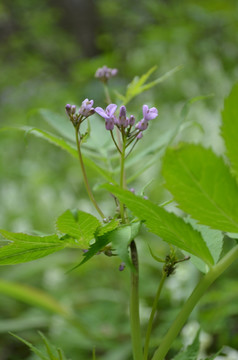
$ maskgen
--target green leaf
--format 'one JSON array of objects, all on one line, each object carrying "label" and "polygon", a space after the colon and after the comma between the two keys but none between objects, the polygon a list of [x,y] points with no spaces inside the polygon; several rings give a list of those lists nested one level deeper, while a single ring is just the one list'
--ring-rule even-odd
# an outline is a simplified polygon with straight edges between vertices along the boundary
[{"label": "green leaf", "polygon": [[206,149],[199,145],[183,144],[176,148],[168,150],[164,159],[163,172],[166,182],[166,187],[170,190],[173,195],[175,200],[179,203],[180,208],[190,214],[201,223],[220,230],[236,233],[238,232],[238,188],[235,180],[230,173],[222,158],[216,156],[210,149]]},{"label": "green leaf", "polygon": [[24,302],[32,306],[39,307],[56,314],[59,314],[63,316],[69,316],[69,310],[64,307],[55,299],[48,294],[42,291],[32,287],[13,282],[6,281],[4,280],[0,280],[0,293],[11,297]]},{"label": "green leaf", "polygon": [[[75,146],[74,146],[63,139],[55,135],[37,128],[33,128],[25,126],[21,126],[23,127],[5,127],[0,129],[0,132],[3,131],[15,130],[22,131],[26,132],[28,134],[32,134],[37,137],[46,140],[52,144],[66,151],[75,158],[78,158],[78,154]],[[95,163],[96,162],[87,157],[83,155],[84,164],[88,167],[95,171],[103,177],[108,181],[112,183],[116,183],[112,175],[112,173],[103,167],[101,167]]]},{"label": "green leaf", "polygon": [[117,232],[118,222],[114,220],[112,220],[110,224],[109,222],[106,226],[99,228],[95,235],[96,239],[95,243],[91,244],[88,250],[84,255],[84,259],[77,265],[72,269],[70,270],[73,270],[82,265],[103,249],[104,249],[106,245],[113,241],[114,233],[116,233]]},{"label": "green leaf", "polygon": [[97,229],[96,234],[97,237],[103,236],[104,235],[109,232],[110,232],[115,229],[119,226],[119,220],[115,219],[112,219],[111,221],[103,226],[101,226],[101,227]]},{"label": "green leaf", "polygon": [[74,270],[85,263],[89,260],[101,250],[108,244],[112,241],[111,240],[107,232],[107,234],[104,235],[100,237],[97,237],[95,243],[91,244],[89,249],[84,255],[84,259],[77,265],[70,270],[70,271]]},{"label": "green leaf", "polygon": [[182,68],[181,66],[178,66],[171,70],[166,73],[157,79],[147,84],[145,84],[145,83],[151,74],[155,71],[157,67],[155,66],[154,66],[147,72],[140,77],[135,77],[129,85],[128,85],[126,94],[124,98],[119,93],[119,97],[124,100],[123,102],[125,106],[129,101],[130,101],[136,96],[145,91],[148,90],[153,87],[162,82]]},{"label": "green leaf", "polygon": [[82,211],[77,210],[74,214],[69,210],[68,210],[58,217],[56,224],[58,231],[69,235],[74,238],[75,238],[75,242],[79,247],[83,249],[88,248],[90,240],[94,238],[95,231],[101,224],[97,218],[92,215]]},{"label": "green leaf", "polygon": [[144,220],[149,231],[161,237],[164,241],[176,246],[204,260],[208,264],[213,263],[213,259],[200,233],[192,228],[190,224],[185,223],[183,219],[178,217],[174,213],[169,213],[162,207],[158,206],[150,201],[136,196],[129,191],[126,191],[111,185],[104,185],[105,188],[111,192],[135,214],[140,220]]},{"label": "green leaf", "polygon": [[110,234],[110,241],[111,239],[113,249],[115,250],[117,254],[121,259],[127,266],[132,266],[128,251],[128,247],[133,239],[135,238],[140,230],[141,224],[140,222],[134,222],[129,225],[121,226]]},{"label": "green leaf", "polygon": [[51,345],[46,337],[39,331],[39,335],[40,335],[44,343],[45,347],[47,351],[48,357],[49,355],[50,360],[58,360],[55,356],[54,354],[55,350],[55,348]]},{"label": "green leaf", "polygon": [[16,264],[31,261],[46,256],[62,249],[67,246],[67,242],[64,242],[59,239],[57,235],[42,236],[34,236],[26,234],[9,232],[5,230],[0,229],[0,234],[6,239],[13,242],[0,248],[0,265],[5,265]]},{"label": "green leaf", "polygon": [[60,114],[58,114],[47,109],[39,109],[38,111],[45,121],[55,130],[61,135],[65,138],[66,138],[73,142],[75,141],[75,131],[73,125],[67,116],[68,115],[63,116]]},{"label": "green leaf", "polygon": [[48,360],[50,359],[46,356],[38,349],[29,342],[22,338],[10,332],[10,334],[29,347],[31,351],[35,353],[41,360]]},{"label": "green leaf", "polygon": [[[222,251],[223,245],[223,239],[224,237],[221,231],[217,230],[210,229],[208,226],[198,224],[195,220],[189,217],[184,220],[190,223],[194,229],[198,230],[202,235],[213,258],[215,264],[217,263],[220,257]],[[208,266],[200,259],[194,256],[191,256],[191,262],[201,271],[205,273],[209,270]]]},{"label": "green leaf", "polygon": [[26,126],[22,126],[18,127],[5,127],[0,129],[0,131],[8,131],[12,130],[23,131],[27,134],[31,134],[39,138],[41,138],[57,146],[66,151],[73,156],[73,157],[78,158],[78,154],[76,148],[76,146],[73,146],[62,138],[57,136],[57,135],[51,133],[40,129]]},{"label": "green leaf", "polygon": [[200,345],[199,340],[199,332],[198,332],[192,344],[187,347],[186,350],[183,351],[176,355],[173,359],[174,360],[197,360],[198,358],[199,349]]},{"label": "green leaf", "polygon": [[238,82],[233,87],[231,92],[225,100],[224,104],[224,108],[222,112],[222,118],[223,124],[222,122],[221,132],[224,139],[227,151],[227,154],[230,160],[232,168],[238,181]]}]

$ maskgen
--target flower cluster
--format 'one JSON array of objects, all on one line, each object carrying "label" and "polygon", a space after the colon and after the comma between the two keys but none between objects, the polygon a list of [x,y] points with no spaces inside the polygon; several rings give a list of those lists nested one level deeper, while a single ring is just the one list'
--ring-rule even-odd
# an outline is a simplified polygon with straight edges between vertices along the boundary
[{"label": "flower cluster", "polygon": [[101,68],[97,69],[96,74],[95,72],[95,77],[99,79],[103,82],[105,83],[112,77],[117,75],[118,71],[117,69],[113,69],[106,67],[108,66],[104,66]]},{"label": "flower cluster", "polygon": [[154,107],[150,108],[146,105],[143,105],[143,118],[135,126],[134,130],[131,129],[135,123],[135,118],[132,114],[129,118],[126,113],[126,108],[124,105],[120,107],[119,114],[117,118],[115,114],[117,108],[117,104],[109,104],[105,110],[100,107],[95,107],[95,112],[97,113],[105,119],[105,125],[106,129],[112,131],[116,125],[120,131],[127,129],[126,134],[128,138],[133,137],[139,139],[143,137],[143,131],[147,129],[149,121],[157,117],[158,115],[158,110]]},{"label": "flower cluster", "polygon": [[[155,107],[149,108],[148,105],[143,105],[143,117],[135,126],[135,118],[133,115],[127,116],[126,107],[123,105],[120,107],[118,116],[116,116],[117,104],[109,104],[105,110],[100,107],[93,108],[94,101],[92,100],[85,99],[82,103],[78,111],[76,111],[76,106],[68,104],[65,106],[66,112],[69,117],[75,128],[79,131],[81,123],[87,118],[96,112],[98,114],[105,119],[105,124],[106,130],[110,131],[114,143],[117,149],[121,154],[122,150],[122,144],[124,144],[124,151],[129,145],[133,144],[128,154],[131,152],[138,140],[143,137],[143,132],[148,128],[148,124],[150,120],[155,119],[158,115],[158,111]],[[116,127],[121,134],[121,140],[116,141],[112,130]],[[82,137],[84,135],[79,135]]]},{"label": "flower cluster", "polygon": [[82,103],[80,108],[79,109],[77,113],[76,111],[76,107],[77,106],[68,104],[65,106],[66,112],[66,113],[69,117],[71,121],[75,127],[82,123],[86,118],[94,114],[95,113],[95,109],[93,107],[94,100],[85,99]]}]

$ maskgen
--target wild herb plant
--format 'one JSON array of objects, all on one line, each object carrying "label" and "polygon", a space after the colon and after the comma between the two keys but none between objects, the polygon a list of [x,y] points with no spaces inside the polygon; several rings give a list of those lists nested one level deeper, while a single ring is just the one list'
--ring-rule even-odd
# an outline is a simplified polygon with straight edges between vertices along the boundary
[{"label": "wild herb plant", "polygon": [[[156,149],[155,156],[163,156],[163,173],[166,188],[170,191],[179,208],[184,211],[183,216],[179,216],[165,209],[168,202],[158,205],[142,194],[136,196],[134,189],[128,190],[128,182],[125,166],[127,160],[132,154],[138,142],[142,142],[148,126],[153,127],[153,122],[159,118],[159,112],[156,106],[149,107],[146,103],[142,107],[142,119],[137,119],[125,106],[136,96],[158,84],[180,68],[175,69],[154,81],[146,83],[154,68],[141,77],[135,78],[128,86],[125,96],[116,93],[117,99],[123,103],[119,106],[111,101],[108,83],[111,77],[117,75],[117,70],[104,67],[96,71],[96,77],[103,83],[107,104],[106,108],[94,107],[94,100],[85,99],[79,108],[74,105],[67,104],[65,108],[69,123],[62,121],[57,123],[50,116],[48,121],[62,133],[63,138],[40,129],[24,127],[20,129],[44,138],[79,159],[83,179],[90,200],[98,213],[99,218],[82,210],[66,210],[56,221],[57,232],[51,235],[37,236],[0,230],[1,234],[9,243],[0,248],[0,265],[17,264],[37,259],[68,247],[83,251],[83,259],[80,263],[72,265],[71,271],[82,265],[99,253],[112,257],[119,256],[121,260],[120,270],[130,273],[131,281],[130,298],[129,302],[132,352],[134,360],[163,360],[196,305],[212,283],[238,258],[238,245],[230,246],[229,250],[221,256],[223,240],[228,242],[238,238],[238,131],[237,112],[238,84],[235,85],[225,103],[222,115],[223,120],[221,131],[226,147],[226,156],[218,156],[210,149],[197,144],[181,143],[171,147],[175,137],[185,125],[189,101],[184,108],[181,119],[175,128],[167,132],[165,137],[166,141],[158,143],[147,149],[147,153]],[[153,323],[164,284],[168,277],[172,276],[179,263],[190,259],[204,273],[161,341],[157,349],[150,349],[150,341]],[[142,340],[139,306],[139,258],[137,250],[137,240],[142,224],[151,232],[170,245],[170,251],[164,259],[150,249],[152,258],[163,264],[161,279],[154,300],[148,322],[145,338]],[[95,121],[95,113],[105,120],[105,130],[111,138],[114,158],[119,162],[119,172],[103,167],[90,157],[90,151],[96,153],[98,149],[87,149],[86,145],[90,135],[90,122]],[[87,177],[87,167],[91,167],[107,181],[101,187],[110,193],[116,209],[109,217],[97,201],[91,186],[92,180]],[[29,343],[23,340],[41,359],[65,359],[64,353],[59,348],[54,355],[46,338],[41,334],[47,350],[46,357]],[[174,357],[180,360],[187,359],[196,360],[199,352],[198,335],[191,346]],[[70,122],[74,129],[75,143],[68,141],[68,126]],[[145,164],[143,170],[147,169],[151,164]]]}]

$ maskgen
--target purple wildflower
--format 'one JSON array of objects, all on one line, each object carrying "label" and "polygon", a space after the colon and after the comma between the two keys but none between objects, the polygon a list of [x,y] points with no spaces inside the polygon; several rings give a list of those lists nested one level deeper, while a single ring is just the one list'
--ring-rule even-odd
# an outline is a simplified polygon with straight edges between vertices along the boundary
[{"label": "purple wildflower", "polygon": [[79,114],[84,116],[87,117],[93,114],[94,114],[95,111],[93,107],[92,107],[94,102],[93,100],[85,99],[82,103],[80,108],[79,110]]},{"label": "purple wildflower", "polygon": [[153,119],[157,117],[158,115],[158,110],[154,107],[153,107],[149,109],[149,107],[147,105],[143,105],[143,117],[145,121],[148,121]]},{"label": "purple wildflower", "polygon": [[114,114],[117,108],[117,105],[115,104],[111,104],[107,106],[106,110],[102,109],[101,107],[97,107],[95,108],[95,112],[97,113],[105,119],[105,126],[107,130],[113,130],[115,122],[115,118]]},{"label": "purple wildflower", "polygon": [[100,79],[101,81],[106,82],[112,77],[116,75],[117,75],[118,71],[117,69],[113,69],[106,67],[108,66],[104,66],[101,68],[97,69],[96,74],[95,72],[95,77]]}]

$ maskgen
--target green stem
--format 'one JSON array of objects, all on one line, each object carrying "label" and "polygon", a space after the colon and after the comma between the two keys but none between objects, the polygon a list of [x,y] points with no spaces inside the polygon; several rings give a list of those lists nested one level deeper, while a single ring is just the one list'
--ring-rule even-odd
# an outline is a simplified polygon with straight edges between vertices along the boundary
[{"label": "green stem", "polygon": [[153,304],[152,309],[149,320],[146,335],[144,349],[144,360],[147,360],[148,356],[149,346],[151,332],[154,318],[157,308],[158,301],[166,278],[166,274],[164,272],[158,288]]},{"label": "green stem", "polygon": [[[120,186],[123,190],[124,189],[126,188],[125,171],[125,154],[126,146],[124,137],[123,136],[123,141],[121,153],[121,163],[120,180]],[[122,222],[123,223],[125,222],[124,205],[121,201],[120,204],[120,210]]]},{"label": "green stem", "polygon": [[99,207],[94,197],[89,184],[83,160],[81,151],[80,146],[79,134],[78,127],[75,128],[76,136],[76,140],[78,152],[79,158],[80,163],[83,175],[83,177],[86,189],[89,197],[92,203],[98,212],[100,216],[104,219],[105,217],[103,213]]},{"label": "green stem", "polygon": [[138,257],[136,245],[134,239],[130,245],[132,262],[134,267],[131,271],[131,284],[130,307],[130,313],[131,335],[132,340],[133,358],[135,360],[143,360],[142,344],[141,335],[140,325],[139,306],[139,276]]},{"label": "green stem", "polygon": [[109,90],[107,83],[103,82],[105,96],[107,105],[108,105],[112,102],[111,101]]},{"label": "green stem", "polygon": [[117,144],[113,134],[113,132],[114,131],[110,130],[111,136],[114,143],[119,153],[121,153],[121,151]]},{"label": "green stem", "polygon": [[216,265],[212,267],[208,273],[201,279],[188,299],[185,303],[183,307],[167,333],[162,340],[161,344],[154,354],[152,360],[163,360],[170,348],[173,342],[179,333],[195,306],[211,284],[235,261],[238,257],[238,245],[237,245],[229,251]]}]

